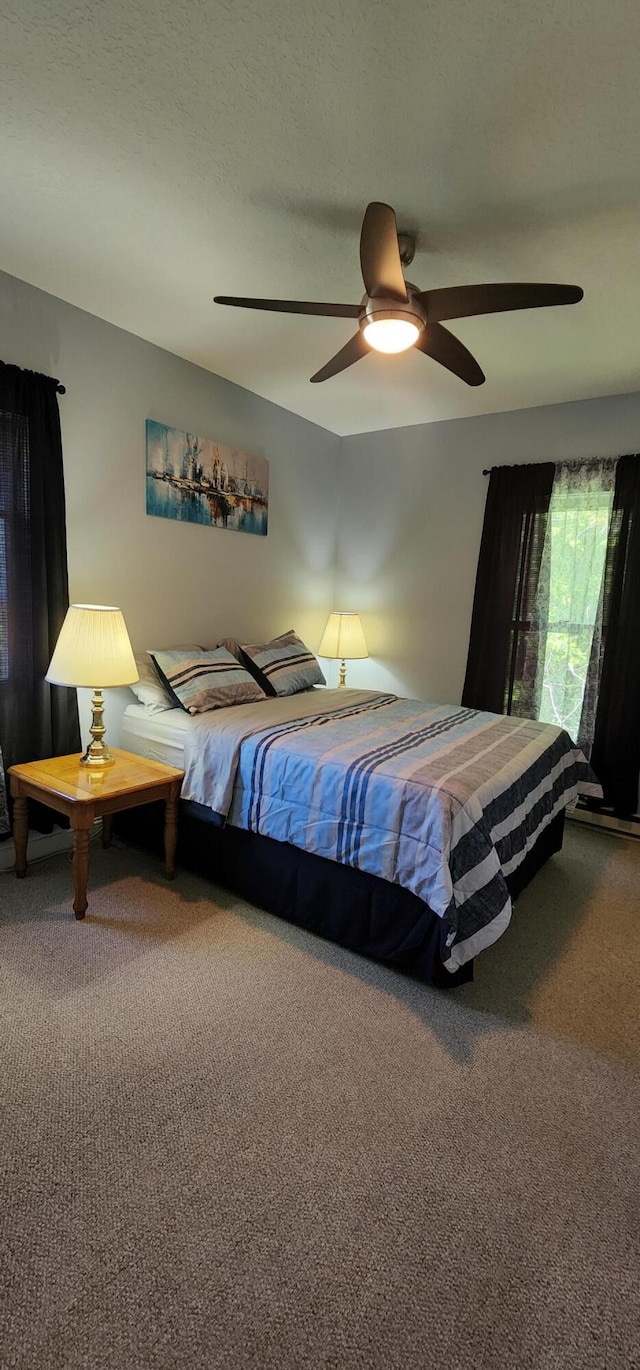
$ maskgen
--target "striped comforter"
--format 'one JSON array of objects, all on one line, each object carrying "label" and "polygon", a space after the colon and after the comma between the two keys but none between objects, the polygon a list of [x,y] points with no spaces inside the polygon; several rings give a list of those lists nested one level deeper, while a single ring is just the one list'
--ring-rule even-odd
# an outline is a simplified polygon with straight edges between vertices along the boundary
[{"label": "striped comforter", "polygon": [[234,824],[403,885],[421,899],[448,924],[446,966],[452,972],[502,935],[512,910],[505,879],[522,861],[544,828],[580,793],[598,796],[602,793],[584,757],[564,731],[546,724],[364,691],[324,690],[202,716],[190,732],[183,797],[207,804]]}]

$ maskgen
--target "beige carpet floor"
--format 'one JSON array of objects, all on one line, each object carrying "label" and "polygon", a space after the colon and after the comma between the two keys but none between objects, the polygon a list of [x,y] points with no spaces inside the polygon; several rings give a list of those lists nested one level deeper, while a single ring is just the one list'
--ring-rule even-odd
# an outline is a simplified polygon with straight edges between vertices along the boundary
[{"label": "beige carpet floor", "polygon": [[311,937],[183,872],[167,886],[154,858],[124,848],[92,852],[89,916],[81,925],[70,916],[70,868],[65,856],[41,862],[23,883],[0,876],[1,1191],[0,1364],[4,1370],[196,1370],[329,1367],[333,1370],[618,1370],[640,1366],[638,1287],[640,845],[572,827],[564,848],[520,900],[511,930],[479,962],[475,985],[442,994]]}]

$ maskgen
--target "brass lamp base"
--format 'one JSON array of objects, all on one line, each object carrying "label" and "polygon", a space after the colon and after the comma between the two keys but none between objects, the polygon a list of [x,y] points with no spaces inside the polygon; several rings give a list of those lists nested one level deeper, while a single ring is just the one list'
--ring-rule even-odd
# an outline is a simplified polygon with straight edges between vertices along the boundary
[{"label": "brass lamp base", "polygon": [[86,751],[80,760],[80,764],[97,769],[103,769],[114,764],[116,759],[108,750],[103,740],[106,731],[103,715],[104,705],[102,689],[95,689],[91,702],[92,708],[92,723],[90,729],[91,740]]},{"label": "brass lamp base", "polygon": [[346,668],[345,659],[341,659],[341,662],[339,670],[339,675],[338,688],[346,687]]}]

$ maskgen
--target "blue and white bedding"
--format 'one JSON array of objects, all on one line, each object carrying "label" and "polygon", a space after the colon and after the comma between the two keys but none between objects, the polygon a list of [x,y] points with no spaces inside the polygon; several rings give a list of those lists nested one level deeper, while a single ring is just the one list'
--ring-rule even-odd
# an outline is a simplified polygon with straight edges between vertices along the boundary
[{"label": "blue and white bedding", "polygon": [[551,725],[358,690],[321,690],[220,711],[193,719],[186,738],[183,797],[208,807],[234,825],[281,841],[402,885],[423,900],[448,925],[445,967],[452,972],[502,935],[512,914],[505,878],[518,867],[543,830],[579,793],[600,797],[602,792],[584,757],[565,732]]}]

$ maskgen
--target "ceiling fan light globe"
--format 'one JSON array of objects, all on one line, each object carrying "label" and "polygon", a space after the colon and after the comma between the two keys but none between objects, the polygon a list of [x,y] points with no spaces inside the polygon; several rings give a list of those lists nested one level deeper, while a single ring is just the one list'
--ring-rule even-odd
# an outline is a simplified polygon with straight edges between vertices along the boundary
[{"label": "ceiling fan light globe", "polygon": [[365,323],[363,330],[366,341],[374,350],[388,354],[400,353],[407,350],[415,344],[421,331],[417,324],[406,318],[400,319],[385,318],[371,320]]}]

